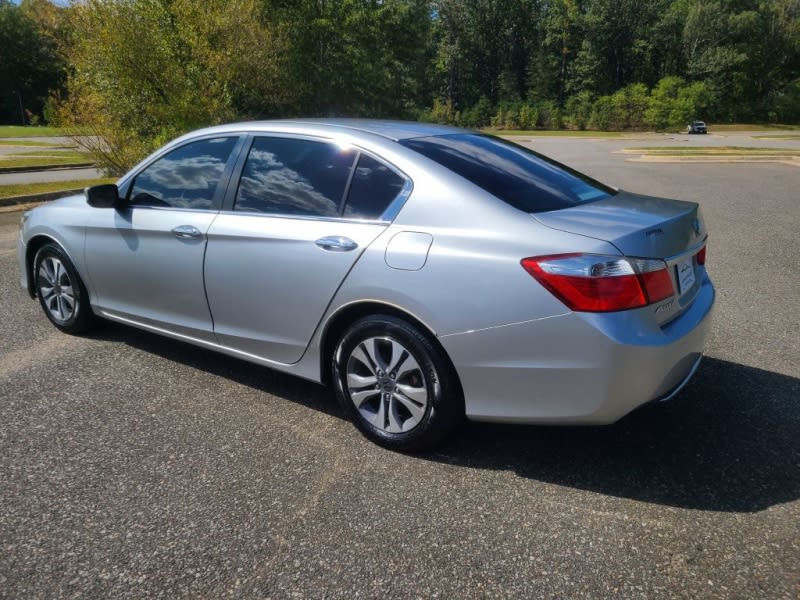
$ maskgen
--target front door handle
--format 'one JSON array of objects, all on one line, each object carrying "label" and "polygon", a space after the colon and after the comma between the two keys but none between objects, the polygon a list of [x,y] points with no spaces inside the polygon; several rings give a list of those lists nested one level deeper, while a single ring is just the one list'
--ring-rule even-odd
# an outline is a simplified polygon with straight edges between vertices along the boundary
[{"label": "front door handle", "polygon": [[171,230],[174,235],[179,238],[184,239],[193,239],[201,237],[202,233],[199,229],[191,225],[181,225],[176,227]]},{"label": "front door handle", "polygon": [[326,251],[341,252],[351,251],[357,248],[358,244],[351,239],[343,236],[326,236],[315,241],[316,245]]}]

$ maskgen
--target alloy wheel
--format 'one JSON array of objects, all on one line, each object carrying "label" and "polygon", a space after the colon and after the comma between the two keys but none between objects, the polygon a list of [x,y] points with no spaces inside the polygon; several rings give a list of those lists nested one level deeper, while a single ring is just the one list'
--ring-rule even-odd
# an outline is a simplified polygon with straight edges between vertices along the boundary
[{"label": "alloy wheel", "polygon": [[76,300],[72,282],[66,268],[59,258],[53,256],[49,256],[43,259],[39,266],[39,293],[45,306],[52,318],[59,322],[66,322],[75,314]]},{"label": "alloy wheel", "polygon": [[379,430],[388,433],[403,433],[414,429],[424,418],[429,405],[429,392],[423,372],[417,360],[405,346],[391,337],[371,337],[359,343],[354,347],[347,361],[346,376],[347,391],[351,400],[363,419]]}]

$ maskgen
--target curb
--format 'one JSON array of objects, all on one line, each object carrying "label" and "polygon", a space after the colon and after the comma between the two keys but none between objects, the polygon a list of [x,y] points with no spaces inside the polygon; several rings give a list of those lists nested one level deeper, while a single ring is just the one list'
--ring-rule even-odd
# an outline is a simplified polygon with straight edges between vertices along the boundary
[{"label": "curb", "polygon": [[22,205],[45,202],[72,195],[82,193],[85,188],[71,189],[29,195],[0,198],[0,207],[12,207],[18,205]]},{"label": "curb", "polygon": [[48,171],[65,170],[91,168],[95,167],[94,163],[70,163],[72,164],[43,166],[17,167],[4,167],[0,166],[0,174],[19,173],[27,172]]},{"label": "curb", "polygon": [[718,155],[690,156],[660,155],[640,155],[629,158],[625,158],[626,162],[635,162],[685,164],[709,164],[713,163],[720,164],[764,163],[781,164],[792,166],[800,166],[800,157],[792,156],[765,155],[741,156],[722,156]]}]

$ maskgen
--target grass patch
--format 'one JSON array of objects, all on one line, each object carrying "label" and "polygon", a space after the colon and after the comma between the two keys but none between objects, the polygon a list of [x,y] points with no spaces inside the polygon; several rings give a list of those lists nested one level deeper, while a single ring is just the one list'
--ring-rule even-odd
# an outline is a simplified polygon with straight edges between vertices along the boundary
[{"label": "grass patch", "polygon": [[738,132],[759,131],[782,130],[795,131],[800,129],[800,125],[774,124],[712,124],[708,126],[710,133],[719,132]]},{"label": "grass patch", "polygon": [[50,149],[46,150],[37,150],[17,152],[11,155],[0,155],[0,167],[5,159],[9,158],[47,157],[70,158],[78,162],[89,160],[88,156],[84,153],[73,150],[67,150]]},{"label": "grass patch", "polygon": [[742,147],[731,146],[721,147],[705,147],[653,146],[655,147],[625,148],[623,152],[630,153],[657,156],[800,156],[800,149],[768,148]]},{"label": "grass patch", "polygon": [[0,185],[0,198],[6,198],[11,197],[62,191],[67,191],[105,183],[114,183],[118,180],[115,178],[97,178],[95,179],[86,179],[58,182],[51,182],[22,184]]},{"label": "grass patch", "polygon": [[7,155],[0,155],[0,170],[16,168],[45,167],[85,164],[93,162],[86,154],[72,150],[59,150],[49,149],[47,150],[41,150],[25,151]]},{"label": "grass patch", "polygon": [[638,132],[618,132],[596,131],[562,130],[505,130],[483,129],[482,132],[498,136],[520,136],[543,137],[574,137],[597,138],[607,137],[610,138],[617,138],[635,134]]},{"label": "grass patch", "polygon": [[0,138],[17,137],[38,137],[65,136],[65,131],[59,128],[40,126],[0,126]]},{"label": "grass patch", "polygon": [[753,139],[776,140],[800,140],[800,135],[785,134],[787,135],[767,135],[753,136],[752,135]]},{"label": "grass patch", "polygon": [[59,167],[90,164],[92,162],[84,157],[78,160],[72,157],[54,157],[33,157],[13,158],[0,160],[0,171],[7,169],[22,168],[36,168]]},{"label": "grass patch", "polygon": [[57,143],[41,141],[24,140],[26,141],[16,140],[0,139],[0,146],[29,147],[38,147],[61,148],[71,148],[75,146],[67,146]]}]

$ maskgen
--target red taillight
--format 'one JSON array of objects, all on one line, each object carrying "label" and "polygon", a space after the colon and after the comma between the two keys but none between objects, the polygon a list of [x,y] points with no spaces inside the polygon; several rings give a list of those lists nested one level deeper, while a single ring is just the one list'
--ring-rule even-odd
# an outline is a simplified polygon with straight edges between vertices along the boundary
[{"label": "red taillight", "polygon": [[647,272],[642,272],[640,276],[648,297],[649,303],[653,303],[670,297],[674,294],[672,280],[665,265],[663,269]]},{"label": "red taillight", "polygon": [[618,257],[578,254],[563,254],[550,256],[526,258],[521,261],[522,266],[538,281],[572,310],[586,312],[610,312],[642,307],[672,296],[675,291],[665,261],[646,259],[630,259]]},{"label": "red taillight", "polygon": [[696,254],[696,261],[698,265],[704,265],[706,260],[706,246],[702,246],[704,247]]}]

